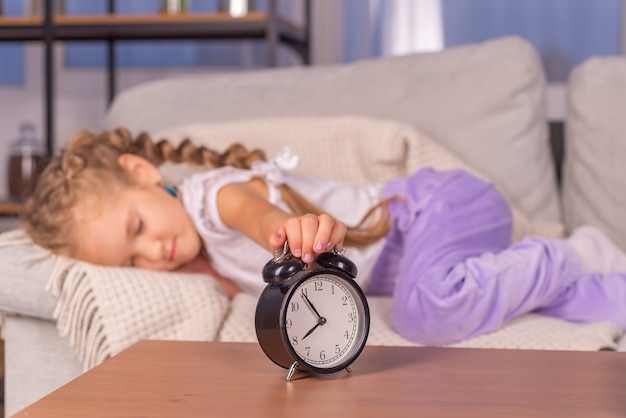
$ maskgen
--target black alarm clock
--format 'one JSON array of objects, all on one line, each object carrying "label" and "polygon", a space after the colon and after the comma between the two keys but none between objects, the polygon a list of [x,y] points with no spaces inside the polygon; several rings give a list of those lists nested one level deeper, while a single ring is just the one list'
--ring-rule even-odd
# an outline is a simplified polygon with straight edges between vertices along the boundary
[{"label": "black alarm clock", "polygon": [[272,259],[266,264],[262,272],[264,281],[268,283],[260,297],[255,312],[255,329],[260,346],[269,359],[279,366],[288,369],[287,380],[291,380],[295,371],[306,371],[312,373],[327,374],[345,370],[350,373],[350,366],[361,352],[368,338],[370,323],[369,309],[365,295],[355,280],[357,269],[353,262],[336,250],[319,254],[314,262],[308,264],[291,254],[286,243],[283,253]]}]

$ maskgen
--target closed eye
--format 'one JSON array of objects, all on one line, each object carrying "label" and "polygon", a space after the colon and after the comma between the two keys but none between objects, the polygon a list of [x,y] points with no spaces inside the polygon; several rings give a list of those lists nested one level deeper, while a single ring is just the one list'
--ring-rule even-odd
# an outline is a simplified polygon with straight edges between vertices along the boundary
[{"label": "closed eye", "polygon": [[[135,217],[132,228],[132,233],[131,231],[132,236],[139,236],[142,232],[144,228],[144,224],[142,219],[139,217]],[[135,267],[136,265],[136,261],[134,256],[131,256],[129,260],[129,266],[131,267]]]},{"label": "closed eye", "polygon": [[140,235],[143,230],[143,221],[139,218],[138,217],[135,223],[134,231],[133,231],[135,236]]}]

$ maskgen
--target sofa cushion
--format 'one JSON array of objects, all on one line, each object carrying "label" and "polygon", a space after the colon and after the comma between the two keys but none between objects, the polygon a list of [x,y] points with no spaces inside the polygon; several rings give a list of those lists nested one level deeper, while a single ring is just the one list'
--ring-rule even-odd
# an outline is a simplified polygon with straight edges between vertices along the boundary
[{"label": "sofa cushion", "polygon": [[544,103],[544,76],[538,55],[531,45],[520,38],[510,37],[436,52],[375,59],[340,65],[257,70],[245,72],[179,77],[150,82],[130,88],[117,95],[105,119],[106,128],[125,126],[135,133],[145,130],[153,132],[180,125],[261,117],[358,115],[401,121],[419,129],[498,182],[509,197],[524,213],[533,219],[557,220],[560,216],[555,177],[547,137]]},{"label": "sofa cushion", "polygon": [[563,205],[565,224],[570,231],[581,225],[593,225],[601,229],[626,252],[626,218],[624,210],[626,206],[626,164],[618,157],[626,155],[626,124],[625,120],[626,98],[626,57],[605,57],[590,59],[573,70],[570,77],[568,87],[566,125],[566,147],[563,177]]}]

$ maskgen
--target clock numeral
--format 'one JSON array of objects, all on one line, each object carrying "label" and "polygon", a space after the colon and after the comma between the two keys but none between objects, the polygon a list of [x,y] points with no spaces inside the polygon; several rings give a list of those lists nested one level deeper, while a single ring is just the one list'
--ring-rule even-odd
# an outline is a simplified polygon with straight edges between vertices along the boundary
[{"label": "clock numeral", "polygon": [[319,355],[320,359],[321,360],[325,360],[326,356],[325,351],[323,350],[321,350]]},{"label": "clock numeral", "polygon": [[298,339],[297,336],[293,336],[292,339],[292,344],[293,346],[297,346],[299,342],[298,343]]},{"label": "clock numeral", "polygon": [[306,287],[302,287],[301,290],[301,295],[304,297],[308,295],[307,293],[307,289]]},{"label": "clock numeral", "polygon": [[292,321],[291,319],[287,319],[285,322],[285,325],[287,329],[290,329],[292,326]]},{"label": "clock numeral", "polygon": [[351,313],[348,313],[348,322],[350,322],[350,323],[355,321],[356,320],[355,316],[353,312],[349,312]]},{"label": "clock numeral", "polygon": [[332,285],[331,286],[331,294],[334,295],[335,293],[335,288],[334,284]]},{"label": "clock numeral", "polygon": [[323,283],[321,281],[318,281],[314,282],[314,290],[317,291],[322,291],[323,289]]},{"label": "clock numeral", "polygon": [[293,312],[295,312],[299,310],[299,305],[297,301],[292,301],[290,305],[292,313]]},{"label": "clock numeral", "polygon": [[341,349],[338,343],[337,345],[336,343],[335,348],[335,354],[339,354],[341,351]]},{"label": "clock numeral", "polygon": [[343,297],[342,295],[342,304],[343,306],[347,306],[348,304],[348,297],[344,295]]},{"label": "clock numeral", "polygon": [[349,339],[350,336],[348,330],[346,330],[344,334],[344,337],[347,339]]}]

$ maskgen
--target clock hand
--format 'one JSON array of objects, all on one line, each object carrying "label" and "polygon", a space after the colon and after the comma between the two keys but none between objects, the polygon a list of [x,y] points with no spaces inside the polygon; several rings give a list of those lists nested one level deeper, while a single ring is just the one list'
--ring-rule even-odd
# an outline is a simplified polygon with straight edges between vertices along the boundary
[{"label": "clock hand", "polygon": [[[311,302],[308,297],[305,293],[302,293],[302,296],[305,301],[314,313],[318,319],[318,323],[321,316]],[[325,323],[325,320],[324,321]]]},{"label": "clock hand", "polygon": [[323,325],[327,322],[325,318],[323,317],[319,317],[315,326],[310,329],[302,338],[303,341],[306,337],[307,337],[316,329],[321,325]]},{"label": "clock hand", "polygon": [[311,309],[316,316],[317,318],[317,322],[314,327],[313,327],[303,336],[303,340],[311,334],[315,329],[321,325],[323,325],[327,322],[326,318],[322,317],[314,306],[311,302],[308,297],[305,293],[302,293],[302,296],[306,303]]},{"label": "clock hand", "polygon": [[315,326],[310,329],[302,338],[303,341],[306,337],[307,337],[320,325],[319,321]]}]

